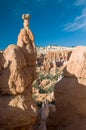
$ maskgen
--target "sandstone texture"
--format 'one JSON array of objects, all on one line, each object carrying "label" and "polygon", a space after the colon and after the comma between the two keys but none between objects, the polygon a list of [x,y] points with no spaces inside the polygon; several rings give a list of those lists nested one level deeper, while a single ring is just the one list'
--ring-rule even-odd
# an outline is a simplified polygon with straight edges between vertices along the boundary
[{"label": "sandstone texture", "polygon": [[4,58],[3,62],[5,62],[1,64],[3,64],[2,67],[1,71],[0,72],[0,81],[3,81],[1,82],[0,83],[0,92],[4,94],[16,94],[23,93],[28,86],[28,90],[30,86],[34,80],[35,70],[32,70],[35,68],[31,67],[28,66],[24,56],[21,51],[21,47],[20,49],[17,45],[10,45],[10,47],[9,45],[7,49],[5,49],[5,51],[3,53],[3,60]]},{"label": "sandstone texture", "polygon": [[66,68],[66,72],[64,69],[64,75],[67,76],[74,75],[71,77],[75,77],[74,76],[78,78],[86,78],[86,47],[80,46],[78,47],[77,47],[71,56]]},{"label": "sandstone texture", "polygon": [[21,94],[14,96],[15,95],[8,96],[10,95],[0,95],[0,107],[1,105],[0,110],[0,127],[7,128],[11,128],[22,127],[28,125],[34,125],[34,121],[35,123],[37,113],[35,112],[37,112],[35,102],[33,101],[31,93],[27,90],[25,90],[27,91],[23,93],[25,94]]},{"label": "sandstone texture", "polygon": [[[34,42],[34,37],[30,29],[26,30],[25,28],[21,30],[21,32],[18,37],[18,46],[20,46],[21,47],[26,60],[29,66],[32,65],[33,67],[36,63],[36,52],[37,54],[36,49]],[[29,53],[29,57],[28,55]]]},{"label": "sandstone texture", "polygon": [[34,37],[29,27],[25,28],[25,26],[21,31],[18,37],[18,41],[17,45],[10,45],[2,52],[0,52],[0,130],[2,129],[5,130],[5,129],[12,130],[32,130],[37,117],[37,108],[35,103],[32,97],[32,86],[33,82],[36,78],[36,69],[35,71],[36,65],[36,48],[34,42]]},{"label": "sandstone texture", "polygon": [[62,66],[67,63],[72,52],[72,50],[60,50],[54,51],[55,50],[46,52],[46,54],[40,53],[42,54],[38,54],[37,59],[37,63],[38,71],[42,71],[40,72],[45,73],[55,74],[56,73],[56,69]]},{"label": "sandstone texture", "polygon": [[[71,56],[65,68],[64,69],[64,74],[63,72],[64,77],[58,82],[56,83],[55,87],[55,91],[54,93],[56,101],[56,115],[57,115],[55,120],[58,122],[58,129],[65,130],[85,130],[86,128],[86,94],[86,47],[82,46],[79,46],[78,48],[77,46],[71,55]],[[80,125],[81,123],[81,127]]]}]

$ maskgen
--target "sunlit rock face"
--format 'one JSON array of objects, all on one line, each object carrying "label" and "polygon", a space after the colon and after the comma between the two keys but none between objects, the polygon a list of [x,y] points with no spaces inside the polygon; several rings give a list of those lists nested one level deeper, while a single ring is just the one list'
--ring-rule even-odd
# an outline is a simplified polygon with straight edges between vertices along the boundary
[{"label": "sunlit rock face", "polygon": [[37,56],[36,48],[34,42],[34,36],[32,32],[29,27],[29,17],[31,16],[28,17],[24,15],[23,17],[24,21],[24,27],[25,28],[21,29],[21,31],[18,37],[18,42],[17,43],[19,47],[21,47],[27,63],[29,66],[35,66],[36,62],[36,54]]},{"label": "sunlit rock face", "polygon": [[78,78],[86,78],[86,47],[81,46],[77,46],[79,47],[76,47],[75,51],[73,53],[70,58],[70,59],[66,68],[66,72],[64,69],[64,75],[66,76],[70,76],[71,74],[73,78],[74,76]]},{"label": "sunlit rock face", "polygon": [[46,54],[43,54],[43,52],[40,52],[42,53],[37,56],[37,63],[38,71],[44,73],[56,74],[57,67],[58,68],[60,68],[61,67],[68,62],[70,56],[72,52],[72,50],[56,50],[52,49],[52,51],[46,51]]},{"label": "sunlit rock face", "polygon": [[[63,130],[81,130],[86,128],[86,47],[80,46],[78,47],[76,47],[76,48],[71,55],[71,56],[65,68],[64,69],[64,76],[55,86],[55,90],[56,108],[56,120]],[[80,127],[80,123],[82,127],[84,128]]]},{"label": "sunlit rock face", "polygon": [[[30,128],[32,130],[32,128],[35,122],[37,115],[37,108],[34,101],[32,97],[32,84],[33,82],[36,78],[36,73],[35,69],[36,65],[36,48],[34,42],[34,37],[30,29],[29,28],[29,16],[27,13],[27,19],[26,21],[26,16],[24,16],[24,23],[25,21],[24,27],[20,33],[18,37],[18,41],[17,45],[10,45],[2,52],[0,52],[0,56],[1,60],[0,63],[0,129],[16,129],[21,130],[23,127],[25,130]],[[27,25],[28,23],[28,27]]]}]

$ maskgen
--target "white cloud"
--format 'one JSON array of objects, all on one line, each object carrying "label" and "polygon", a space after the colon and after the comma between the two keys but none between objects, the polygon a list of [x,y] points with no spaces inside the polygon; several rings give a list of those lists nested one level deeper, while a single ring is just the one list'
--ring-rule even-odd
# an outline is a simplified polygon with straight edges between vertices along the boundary
[{"label": "white cloud", "polygon": [[82,11],[82,14],[81,15],[76,17],[73,22],[71,22],[65,25],[63,30],[70,32],[80,30],[85,30],[86,32],[85,28],[86,30],[86,9],[85,7]]},{"label": "white cloud", "polygon": [[74,4],[75,6],[86,5],[86,0],[76,0]]}]

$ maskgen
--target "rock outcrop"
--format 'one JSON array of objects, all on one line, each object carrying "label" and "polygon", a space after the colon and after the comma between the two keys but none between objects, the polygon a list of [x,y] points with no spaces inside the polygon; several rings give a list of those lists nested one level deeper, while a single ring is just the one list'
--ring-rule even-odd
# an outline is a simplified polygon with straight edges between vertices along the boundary
[{"label": "rock outcrop", "polygon": [[[59,128],[63,130],[85,130],[86,128],[86,94],[86,47],[80,46],[78,47],[76,47],[76,48],[71,55],[71,56],[68,62],[66,67],[64,69],[64,76],[55,86],[55,90],[56,108],[56,119],[55,119],[59,127],[58,126],[58,130]],[[84,127],[80,127],[80,125],[82,126]]]},{"label": "rock outcrop", "polygon": [[35,103],[32,97],[32,84],[33,82],[36,78],[36,73],[35,69],[36,65],[36,48],[34,42],[34,37],[30,29],[29,28],[29,15],[23,15],[24,23],[24,27],[21,31],[18,37],[18,41],[17,45],[10,45],[3,51],[5,52],[0,52],[0,129],[6,130],[5,129],[26,130],[32,130],[33,128],[33,126],[36,120],[37,114],[37,108]]},{"label": "rock outcrop", "polygon": [[67,63],[72,52],[71,50],[67,50],[57,51],[59,50],[56,51],[52,50],[54,51],[50,51],[45,54],[39,54],[37,57],[37,63],[38,71],[42,71],[40,72],[55,74],[56,73],[56,69],[62,66],[66,63]]}]

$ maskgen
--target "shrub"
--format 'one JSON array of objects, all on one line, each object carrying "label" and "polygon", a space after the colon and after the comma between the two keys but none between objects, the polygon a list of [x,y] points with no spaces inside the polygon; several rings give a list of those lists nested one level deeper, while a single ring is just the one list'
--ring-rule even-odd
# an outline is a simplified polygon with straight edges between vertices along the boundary
[{"label": "shrub", "polygon": [[44,75],[40,73],[39,74],[38,76],[41,81],[44,79]]},{"label": "shrub", "polygon": [[48,90],[47,89],[48,94],[52,93],[54,90],[54,86],[52,86],[54,85],[50,86]]},{"label": "shrub", "polygon": [[54,90],[54,85],[52,85],[46,90],[42,88],[40,89],[39,93],[44,94],[49,94],[53,92]]},{"label": "shrub", "polygon": [[36,80],[33,84],[34,89],[35,88],[39,88],[38,83]]}]

